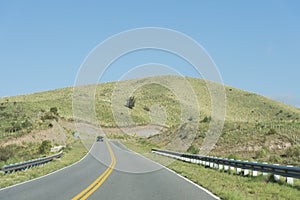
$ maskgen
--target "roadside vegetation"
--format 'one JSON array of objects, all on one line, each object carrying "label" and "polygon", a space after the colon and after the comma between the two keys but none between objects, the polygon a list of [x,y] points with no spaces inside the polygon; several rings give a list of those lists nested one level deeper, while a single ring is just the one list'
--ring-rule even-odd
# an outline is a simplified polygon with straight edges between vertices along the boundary
[{"label": "roadside vegetation", "polygon": [[[249,160],[255,160],[274,163],[300,166],[300,109],[284,104],[256,94],[225,86],[227,101],[225,124],[223,132],[211,154],[215,156],[226,157]],[[153,106],[157,105],[166,112],[166,122],[158,125],[164,126],[164,133],[150,138],[148,140],[160,146],[167,146],[175,138],[188,139],[191,134],[194,138],[191,145],[183,148],[197,154],[197,147],[201,146],[211,121],[210,110],[210,95],[204,80],[193,78],[186,78],[192,87],[198,99],[200,112],[199,118],[187,117],[186,123],[179,126],[180,120],[180,101],[171,90],[157,83],[162,79],[170,84],[176,85],[177,77],[173,76],[160,76],[125,81],[99,84],[95,92],[95,107],[99,124],[103,127],[117,127],[112,109],[112,101],[117,102],[116,110],[122,110],[129,113],[134,122],[129,126],[141,126],[151,123],[151,114]],[[72,104],[73,92],[72,88],[63,88],[34,94],[0,98],[0,136],[1,142],[16,140],[26,135],[49,129],[53,126],[53,121],[73,121]],[[152,83],[137,88],[133,94],[128,95],[126,88],[131,88],[135,85],[147,81]],[[114,99],[119,93],[128,97],[122,100]],[[198,130],[190,127],[192,123],[198,123]],[[192,109],[197,105],[186,105]],[[126,113],[120,112],[118,115],[122,116]],[[128,125],[125,119],[124,127]],[[179,144],[178,150],[183,149]]]},{"label": "roadside vegetation", "polygon": [[[175,86],[178,82],[178,76],[158,76],[124,81],[116,83],[105,83],[97,85],[95,93],[95,109],[98,121],[102,128],[116,128],[117,124],[114,118],[116,114],[121,117],[128,113],[132,117],[132,122],[127,121],[125,116],[122,126],[141,126],[153,123],[163,127],[163,133],[143,139],[136,139],[138,144],[144,143],[142,148],[155,146],[160,148],[173,147],[169,150],[187,151],[191,153],[197,153],[205,137],[211,120],[211,107],[210,94],[203,79],[185,78],[194,90],[199,103],[200,114],[197,119],[191,115],[185,115],[184,123],[180,125],[181,119],[181,103],[185,104],[190,110],[195,110],[197,105],[190,103],[184,99],[182,103],[171,90],[159,84],[161,80]],[[300,109],[281,103],[259,95],[234,88],[225,85],[226,97],[226,112],[224,128],[222,134],[210,155],[237,159],[261,161],[280,164],[300,166]],[[44,140],[50,140],[52,146],[60,144],[63,140],[66,146],[74,143],[67,140],[60,139],[58,124],[65,122],[70,123],[74,121],[72,109],[73,88],[64,88],[39,93],[17,96],[0,98],[0,165],[18,162],[42,156],[47,152],[39,148]],[[162,110],[166,117],[165,123],[151,118],[152,114]],[[129,90],[140,84],[147,81],[151,82],[135,89],[132,94]],[[64,130],[70,133],[66,139],[74,138],[70,130]],[[75,97],[84,100],[84,93]],[[182,146],[186,140],[190,140],[187,146]],[[112,112],[113,102],[117,113]],[[172,147],[173,138],[178,139]],[[184,89],[177,88],[180,92],[185,93]],[[82,148],[82,156],[86,150]]]},{"label": "roadside vegetation", "polygon": [[[86,148],[83,146],[80,140],[73,140],[68,143],[68,144],[66,148],[64,148],[64,152],[62,157],[58,159],[54,159],[53,161],[46,164],[30,168],[26,170],[23,170],[5,174],[4,173],[0,173],[0,188],[2,188],[22,182],[42,176],[50,173],[67,166],[72,164],[77,161],[81,159],[87,152]],[[14,151],[19,153],[23,152],[23,154],[29,155],[33,157],[33,156],[28,153],[31,151],[26,151],[29,149],[25,149],[25,151]],[[38,145],[34,145],[36,149],[38,149]]]},{"label": "roadside vegetation", "polygon": [[151,148],[157,148],[157,145],[141,138],[136,138],[127,136],[125,137],[112,136],[112,138],[117,138],[130,149],[139,153],[171,169],[194,182],[195,183],[207,189],[223,199],[228,200],[253,199],[298,199],[300,195],[300,180],[295,178],[293,186],[286,184],[283,179],[276,183],[271,175],[254,177],[239,175],[234,173],[222,172],[196,164],[194,164],[176,160],[166,157],[151,153]]}]

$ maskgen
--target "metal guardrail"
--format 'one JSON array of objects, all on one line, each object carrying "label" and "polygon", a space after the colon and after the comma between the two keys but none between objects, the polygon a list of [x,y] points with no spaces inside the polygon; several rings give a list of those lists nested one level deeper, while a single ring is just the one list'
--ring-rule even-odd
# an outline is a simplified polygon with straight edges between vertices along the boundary
[{"label": "metal guardrail", "polygon": [[60,151],[60,152],[54,155],[41,158],[36,158],[38,159],[31,160],[24,162],[22,162],[14,164],[7,165],[0,168],[0,170],[6,173],[9,172],[21,170],[26,169],[31,167],[36,166],[47,163],[51,161],[56,158],[60,158],[62,156],[63,152],[64,151]]},{"label": "metal guardrail", "polygon": [[268,164],[255,162],[242,161],[223,158],[212,157],[208,156],[203,156],[195,154],[189,154],[170,151],[165,150],[153,149],[152,148],[152,152],[156,153],[165,154],[166,156],[171,155],[171,157],[180,158],[184,158],[196,161],[202,161],[214,163],[218,165],[229,166],[236,168],[246,169],[254,171],[257,171],[265,173],[270,173],[276,175],[280,175],[286,177],[296,178],[300,179],[300,167],[288,166],[284,166],[272,164]]}]

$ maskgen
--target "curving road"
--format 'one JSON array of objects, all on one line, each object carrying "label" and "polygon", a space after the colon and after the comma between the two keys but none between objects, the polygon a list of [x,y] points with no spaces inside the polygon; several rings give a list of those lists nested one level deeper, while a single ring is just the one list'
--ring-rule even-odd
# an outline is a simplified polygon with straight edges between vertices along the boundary
[{"label": "curving road", "polygon": [[60,199],[98,199],[121,200],[156,200],[160,199],[167,200],[200,199],[209,200],[217,198],[204,190],[163,167],[127,149],[121,143],[114,141],[110,142],[106,141],[104,142],[98,142],[94,144],[90,152],[86,157],[76,164],[47,176],[31,181],[11,187],[0,190],[0,199],[19,200],[43,199],[47,200]]}]

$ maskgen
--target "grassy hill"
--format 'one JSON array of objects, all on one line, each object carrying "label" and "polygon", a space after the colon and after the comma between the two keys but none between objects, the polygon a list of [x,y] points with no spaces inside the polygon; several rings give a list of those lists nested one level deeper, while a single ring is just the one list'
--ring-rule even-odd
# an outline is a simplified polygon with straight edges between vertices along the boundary
[{"label": "grassy hill", "polygon": [[[280,103],[265,97],[227,86],[225,86],[226,96],[226,114],[223,132],[211,154],[219,156],[246,159],[252,159],[271,162],[300,165],[300,110],[294,107]],[[133,120],[133,126],[148,125],[151,121],[151,110],[159,110],[164,109],[166,114],[165,133],[150,137],[146,140],[160,147],[164,147],[175,137],[186,138],[190,134],[196,135],[190,149],[200,146],[208,129],[211,114],[210,95],[203,79],[187,78],[188,83],[192,86],[199,103],[200,114],[196,119],[192,119],[190,123],[187,118],[185,124],[179,127],[181,110],[180,103],[184,103],[191,112],[195,109],[195,104],[190,103],[189,96],[180,101],[172,91],[157,83],[162,80],[176,85],[179,77],[171,76],[160,76],[141,79],[129,80],[118,83],[105,83],[97,85],[95,96],[95,107],[99,124],[104,127],[116,127],[114,116],[111,110],[113,101],[121,117],[123,111],[129,113]],[[51,120],[65,120],[72,121],[73,117],[72,108],[73,88],[65,88],[33,94],[12,97],[0,98],[0,140],[13,140],[35,131],[51,128]],[[139,87],[131,94],[136,100],[135,106],[132,110],[125,107],[126,99],[111,99],[117,87],[121,95],[129,96],[125,88],[130,89],[135,84],[148,81],[152,83]],[[185,95],[186,91],[178,86],[178,90]],[[195,123],[199,126],[198,130],[193,129]],[[124,126],[129,125],[125,121]]]}]

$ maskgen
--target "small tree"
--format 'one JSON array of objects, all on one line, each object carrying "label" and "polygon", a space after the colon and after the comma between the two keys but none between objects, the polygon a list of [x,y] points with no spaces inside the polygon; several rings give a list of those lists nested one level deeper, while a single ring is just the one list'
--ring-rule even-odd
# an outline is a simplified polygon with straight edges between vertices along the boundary
[{"label": "small tree", "polygon": [[198,154],[199,152],[199,148],[197,146],[191,145],[187,150],[188,153],[194,154]]},{"label": "small tree", "polygon": [[271,128],[267,133],[268,135],[272,135],[277,133],[277,131],[275,129]]},{"label": "small tree", "polygon": [[211,117],[209,117],[205,116],[203,120],[200,122],[206,123],[211,121]]},{"label": "small tree", "polygon": [[50,110],[50,112],[56,115],[58,114],[58,110],[57,107],[51,107]]},{"label": "small tree", "polygon": [[12,127],[14,133],[15,132],[21,130],[21,123],[19,122],[13,122],[11,123]]},{"label": "small tree", "polygon": [[39,152],[42,154],[48,153],[50,151],[52,144],[51,146],[51,141],[47,140],[44,140],[39,147]]},{"label": "small tree", "polygon": [[0,147],[0,161],[4,161],[5,163],[11,156],[12,158],[13,153],[9,148],[5,147]]},{"label": "small tree", "polygon": [[23,122],[22,122],[21,126],[22,124],[22,128],[27,128],[32,126],[32,123],[27,119]]},{"label": "small tree", "polygon": [[126,108],[127,107],[131,109],[133,109],[133,108],[135,105],[135,97],[133,96],[131,97],[127,100]]},{"label": "small tree", "polygon": [[150,111],[150,108],[146,106],[144,106],[143,109],[148,112]]}]

